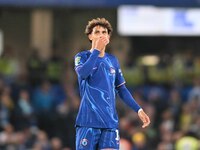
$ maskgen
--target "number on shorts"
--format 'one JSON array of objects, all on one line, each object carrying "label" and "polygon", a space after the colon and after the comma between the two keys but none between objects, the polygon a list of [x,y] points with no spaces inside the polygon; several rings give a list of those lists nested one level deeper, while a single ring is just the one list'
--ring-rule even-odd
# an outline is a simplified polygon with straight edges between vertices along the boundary
[{"label": "number on shorts", "polygon": [[116,141],[120,140],[119,134],[119,130],[115,130],[116,134],[116,136],[115,140],[118,140]]}]

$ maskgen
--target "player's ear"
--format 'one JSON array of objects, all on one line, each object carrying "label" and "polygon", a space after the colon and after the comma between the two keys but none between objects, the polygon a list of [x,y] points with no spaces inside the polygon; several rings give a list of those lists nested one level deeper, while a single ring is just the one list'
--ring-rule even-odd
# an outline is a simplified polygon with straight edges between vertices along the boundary
[{"label": "player's ear", "polygon": [[110,41],[110,37],[111,37],[109,33],[108,38]]},{"label": "player's ear", "polygon": [[93,41],[92,40],[92,37],[90,33],[88,36],[89,40]]}]

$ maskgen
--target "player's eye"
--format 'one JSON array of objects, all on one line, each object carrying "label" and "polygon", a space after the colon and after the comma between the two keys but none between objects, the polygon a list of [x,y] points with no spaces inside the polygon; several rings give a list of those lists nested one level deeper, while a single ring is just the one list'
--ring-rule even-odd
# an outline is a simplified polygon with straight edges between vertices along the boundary
[{"label": "player's eye", "polygon": [[97,34],[101,33],[98,31],[93,32],[96,34]]}]

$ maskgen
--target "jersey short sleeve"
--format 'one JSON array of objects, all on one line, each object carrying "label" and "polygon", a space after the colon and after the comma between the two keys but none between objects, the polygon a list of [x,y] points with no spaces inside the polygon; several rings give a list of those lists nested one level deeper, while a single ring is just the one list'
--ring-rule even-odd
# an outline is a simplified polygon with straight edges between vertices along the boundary
[{"label": "jersey short sleeve", "polygon": [[115,86],[118,87],[124,84],[125,82],[125,78],[124,80],[123,74],[121,70],[119,62],[117,58],[116,59],[116,67],[117,65],[116,69],[117,67],[116,74]]}]

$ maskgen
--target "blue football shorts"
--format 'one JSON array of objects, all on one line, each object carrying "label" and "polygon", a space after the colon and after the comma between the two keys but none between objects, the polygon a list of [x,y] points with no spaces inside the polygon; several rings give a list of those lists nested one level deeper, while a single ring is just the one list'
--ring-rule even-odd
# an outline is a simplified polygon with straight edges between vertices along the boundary
[{"label": "blue football shorts", "polygon": [[119,130],[117,129],[107,129],[84,127],[76,127],[76,150],[99,150],[109,148],[115,150],[119,150],[119,141],[120,139],[119,134]]}]

